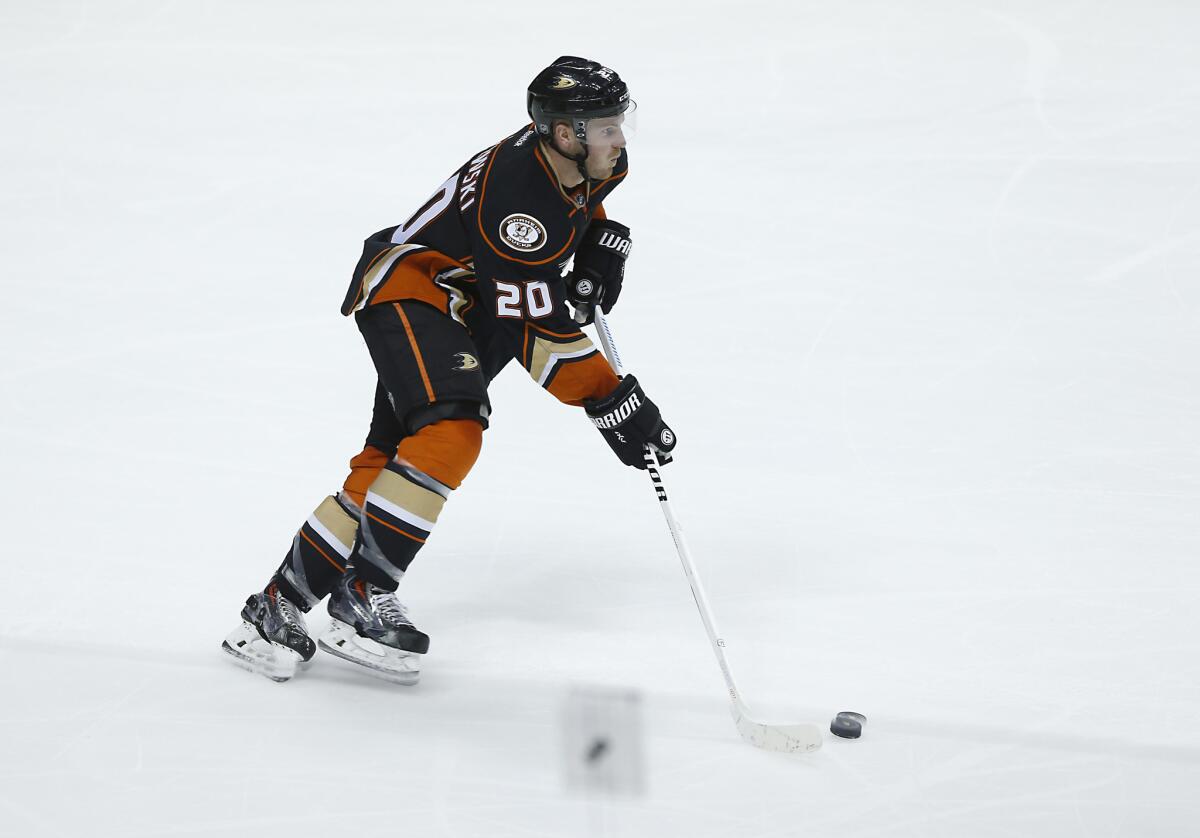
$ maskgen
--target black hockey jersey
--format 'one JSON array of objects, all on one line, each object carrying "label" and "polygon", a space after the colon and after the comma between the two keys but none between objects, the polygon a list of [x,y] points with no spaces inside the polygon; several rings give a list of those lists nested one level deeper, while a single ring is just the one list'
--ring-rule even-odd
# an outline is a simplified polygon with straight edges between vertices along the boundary
[{"label": "black hockey jersey", "polygon": [[341,311],[347,316],[368,306],[405,300],[422,300],[467,327],[478,349],[486,378],[490,381],[513,357],[518,358],[533,378],[561,400],[574,404],[609,393],[617,382],[610,368],[570,316],[562,274],[592,219],[605,217],[601,202],[627,174],[627,155],[624,149],[610,177],[602,182],[586,182],[568,191],[561,186],[531,125],[467,160],[404,224],[380,231],[367,239]]}]

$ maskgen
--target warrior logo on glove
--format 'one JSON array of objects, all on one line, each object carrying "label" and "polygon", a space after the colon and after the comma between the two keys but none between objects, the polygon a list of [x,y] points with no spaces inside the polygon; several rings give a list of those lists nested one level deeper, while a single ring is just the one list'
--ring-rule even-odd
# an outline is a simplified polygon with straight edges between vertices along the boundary
[{"label": "warrior logo on glove", "polygon": [[587,415],[623,463],[641,469],[646,468],[643,452],[647,444],[658,453],[660,462],[666,463],[676,443],[676,435],[663,421],[656,405],[648,399],[634,376],[628,375],[623,378],[614,392],[604,399],[585,403]]},{"label": "warrior logo on glove", "polygon": [[627,258],[629,256],[631,248],[631,240],[627,237],[623,237],[613,232],[606,230],[601,235],[597,243],[599,247],[604,247],[618,252],[622,254]]},{"label": "warrior logo on glove", "polygon": [[616,303],[622,288],[625,262],[631,250],[630,228],[609,219],[599,219],[591,223],[574,258],[574,269],[567,287],[567,297],[577,310],[577,322],[585,324],[593,322],[595,308],[599,307],[607,314]]},{"label": "warrior logo on glove", "polygon": [[614,428],[630,417],[641,405],[639,394],[636,390],[629,394],[628,398],[615,409],[599,417],[592,417],[591,420],[596,427],[601,429]]}]

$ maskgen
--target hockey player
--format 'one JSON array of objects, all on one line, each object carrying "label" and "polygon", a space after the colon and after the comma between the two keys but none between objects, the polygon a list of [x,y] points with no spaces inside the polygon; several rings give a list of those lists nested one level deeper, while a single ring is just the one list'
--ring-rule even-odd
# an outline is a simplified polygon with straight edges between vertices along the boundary
[{"label": "hockey player", "polygon": [[303,616],[328,595],[331,630],[319,639],[320,648],[364,666],[394,683],[415,683],[430,639],[413,625],[395,594],[398,583],[432,532],[443,504],[464,480],[478,456],[491,409],[487,384],[515,358],[536,382],[563,403],[583,408],[622,463],[643,469],[642,448],[649,443],[667,461],[676,439],[632,375],[619,379],[578,326],[591,320],[596,305],[607,313],[619,299],[630,243],[629,228],[607,218],[601,202],[625,179],[628,162],[626,146],[636,105],[616,72],[584,58],[562,57],[537,75],[526,92],[530,124],[470,158],[404,223],[368,237],[341,310],[354,316],[378,374],[371,424],[363,450],[353,457],[341,492],[324,499],[299,529],[283,561],[263,591],[248,597],[239,624],[222,645],[237,663],[281,682],[317,650]]}]

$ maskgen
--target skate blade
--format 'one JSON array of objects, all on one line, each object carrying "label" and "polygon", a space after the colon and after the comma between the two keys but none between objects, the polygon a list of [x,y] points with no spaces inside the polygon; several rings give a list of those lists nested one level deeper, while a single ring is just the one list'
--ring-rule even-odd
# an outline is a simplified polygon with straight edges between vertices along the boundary
[{"label": "skate blade", "polygon": [[318,647],[328,653],[363,667],[373,676],[395,684],[409,686],[417,684],[420,677],[419,667],[421,655],[384,646],[371,639],[360,636],[353,627],[336,619],[331,619],[330,631],[318,639]]},{"label": "skate blade", "polygon": [[266,641],[250,623],[244,621],[226,638],[221,647],[227,653],[234,664],[279,683],[286,682],[293,677],[302,659],[299,653],[284,646]]}]

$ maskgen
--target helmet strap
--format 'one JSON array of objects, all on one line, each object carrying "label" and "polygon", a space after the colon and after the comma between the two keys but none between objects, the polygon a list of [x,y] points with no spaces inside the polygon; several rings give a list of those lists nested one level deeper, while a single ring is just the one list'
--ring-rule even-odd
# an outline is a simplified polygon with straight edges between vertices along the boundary
[{"label": "helmet strap", "polygon": [[590,183],[593,179],[588,175],[586,164],[589,152],[586,141],[578,136],[574,129],[574,125],[572,125],[572,131],[575,137],[580,140],[580,144],[582,149],[580,153],[572,155],[562,150],[557,144],[557,140],[552,133],[549,139],[549,147],[556,153],[568,160],[575,162],[577,169],[585,183]]},{"label": "helmet strap", "polygon": [[586,137],[586,122],[581,119],[579,120],[572,120],[571,126],[575,137],[579,140],[582,150],[581,155],[571,158],[576,161],[577,168],[585,183],[590,183],[590,178],[586,168],[586,163],[589,152]]}]

